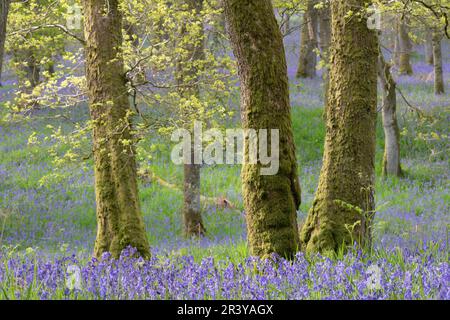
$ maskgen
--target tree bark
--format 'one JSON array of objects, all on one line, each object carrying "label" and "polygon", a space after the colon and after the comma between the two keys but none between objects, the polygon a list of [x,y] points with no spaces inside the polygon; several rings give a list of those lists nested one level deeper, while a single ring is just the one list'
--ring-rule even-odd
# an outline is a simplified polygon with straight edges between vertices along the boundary
[{"label": "tree bark", "polygon": [[386,62],[380,49],[378,65],[378,75],[381,85],[382,91],[382,115],[385,138],[385,146],[382,170],[384,176],[401,176],[400,153],[400,135],[396,112],[396,107],[397,103],[396,98],[396,84],[393,78],[390,70],[390,66]]},{"label": "tree bark", "polygon": [[303,226],[300,237],[303,248],[308,252],[317,251],[326,254],[334,254],[343,246],[351,245],[355,241],[361,246],[369,246],[371,241],[370,232],[370,223],[374,208],[374,171],[377,92],[377,66],[378,48],[376,31],[368,30],[365,19],[348,18],[348,12],[357,8],[364,8],[370,2],[365,0],[337,0],[331,2],[332,28],[330,87],[326,112],[326,134],[323,163],[319,180],[319,184],[312,207]]},{"label": "tree bark", "polygon": [[[16,99],[16,104],[24,109],[33,109],[38,108],[39,105],[37,99],[33,95],[33,90],[39,85],[41,71],[40,62],[37,58],[37,48],[32,45],[33,41],[33,34],[31,33],[24,36],[23,48],[15,49],[13,51],[13,61],[18,65],[17,72],[18,84],[19,88],[18,95],[18,99]],[[22,4],[27,8],[30,6],[30,2],[26,2]]]},{"label": "tree bark", "polygon": [[1,4],[0,5],[0,87],[1,85],[1,79],[3,64],[5,45],[6,36],[7,20],[9,11],[10,1],[11,0],[2,0]]},{"label": "tree bark", "polygon": [[94,250],[94,256],[99,257],[105,252],[110,252],[115,258],[119,257],[123,249],[129,246],[136,248],[139,254],[146,258],[150,256],[149,246],[139,202],[135,154],[132,131],[131,111],[124,74],[124,63],[121,51],[122,41],[122,16],[118,8],[118,0],[83,0],[86,47],[86,74],[91,116],[93,123],[93,148],[95,164],[95,183],[97,211],[97,237]]},{"label": "tree bark", "polygon": [[434,91],[436,95],[445,94],[443,74],[442,57],[442,50],[441,46],[442,36],[440,32],[434,30],[432,39],[433,47],[433,54],[434,76]]},{"label": "tree bark", "polygon": [[410,56],[412,44],[408,33],[408,29],[407,25],[405,21],[400,21],[398,26],[399,42],[399,50],[400,48],[399,57],[399,74],[413,75],[413,70],[410,61]]},{"label": "tree bark", "polygon": [[316,74],[317,56],[314,50],[317,48],[317,11],[314,7],[314,1],[308,1],[308,5],[304,15],[303,23],[301,27],[300,52],[299,63],[297,73],[297,78],[314,78]]},{"label": "tree bark", "polygon": [[290,20],[291,18],[289,13],[282,13],[281,15],[281,19],[283,24],[281,29],[283,37],[289,34],[290,30]]},{"label": "tree bark", "polygon": [[[294,141],[292,127],[286,59],[281,33],[278,27],[270,0],[225,0],[224,4],[233,50],[238,62],[241,85],[241,113],[243,129],[268,130],[279,129],[279,171],[274,175],[261,175],[263,166],[259,160],[257,164],[244,163],[242,170],[243,195],[247,221],[248,238],[250,254],[265,257],[273,253],[288,257],[292,257],[298,249],[297,211],[301,201]],[[249,139],[246,138],[244,157],[249,158]],[[261,154],[258,150],[258,160]]]},{"label": "tree bark", "polygon": [[329,80],[329,51],[331,40],[331,14],[330,9],[328,4],[324,4],[326,5],[318,12],[319,18],[319,47],[321,52],[321,56],[325,64],[323,73],[324,93],[324,100],[326,104],[328,98]]},{"label": "tree bark", "polygon": [[433,49],[432,32],[431,33],[428,29],[426,32],[425,39],[425,57],[426,63],[430,65],[434,65]]},{"label": "tree bark", "polygon": [[398,28],[398,24],[394,33],[394,42],[393,51],[391,59],[393,63],[395,66],[399,66],[400,56],[400,48],[399,39]]},{"label": "tree bark", "polygon": [[[203,236],[206,232],[203,222],[201,212],[200,193],[201,177],[200,173],[202,165],[194,163],[194,145],[192,145],[191,164],[184,164],[184,193],[183,210],[184,230],[186,236]],[[183,24],[181,34],[192,38],[184,47],[186,52],[182,57],[177,66],[177,80],[180,87],[180,94],[187,99],[191,99],[193,97],[200,98],[200,88],[198,84],[200,70],[196,63],[204,59],[204,33],[203,28],[198,35],[189,34],[187,27]],[[187,10],[195,13],[195,17],[201,20],[201,13],[203,6],[203,0],[184,0],[187,5]],[[187,122],[190,124],[189,129],[193,129],[192,119],[198,110],[184,110],[187,114]]]},{"label": "tree bark", "polygon": [[26,62],[26,66],[24,68],[25,74],[25,78],[30,84],[27,89],[32,91],[39,83],[40,81],[40,75],[41,69],[39,64],[40,63],[36,61],[36,59],[32,50],[27,50],[27,51],[24,58]]},{"label": "tree bark", "polygon": [[200,170],[201,166],[197,164],[184,164],[184,187],[183,192],[184,196],[183,211],[184,225],[185,235],[189,237],[192,236],[203,236],[206,232],[203,222],[201,213],[200,186]]}]

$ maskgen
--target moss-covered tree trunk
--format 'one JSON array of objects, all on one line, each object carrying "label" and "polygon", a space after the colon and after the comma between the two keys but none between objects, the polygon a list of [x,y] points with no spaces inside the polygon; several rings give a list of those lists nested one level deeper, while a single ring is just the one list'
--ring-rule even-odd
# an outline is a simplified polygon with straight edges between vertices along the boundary
[{"label": "moss-covered tree trunk", "polygon": [[382,115],[385,138],[385,145],[383,163],[383,175],[396,176],[401,176],[400,151],[400,135],[396,112],[397,101],[396,98],[396,83],[392,76],[390,69],[391,67],[386,62],[380,49],[378,68],[378,78],[379,76],[382,92]]},{"label": "moss-covered tree trunk", "polygon": [[303,16],[303,20],[300,33],[301,37],[300,42],[300,52],[297,73],[297,78],[314,78],[316,74],[317,56],[315,50],[317,47],[317,11],[314,7],[314,2],[310,0],[308,3],[307,9]]},{"label": "moss-covered tree trunk", "polygon": [[318,13],[319,21],[319,46],[321,53],[321,57],[324,61],[325,65],[323,68],[323,76],[324,96],[324,100],[326,104],[328,98],[329,80],[329,49],[331,41],[331,14],[330,9],[328,4],[324,4],[323,8],[319,10],[319,15]]},{"label": "moss-covered tree trunk", "polygon": [[443,74],[442,57],[442,46],[441,48],[442,34],[438,31],[434,31],[432,36],[433,50],[433,54],[434,76],[434,91],[436,95],[445,94]]},{"label": "moss-covered tree trunk", "polygon": [[[358,242],[361,246],[370,245],[370,215],[374,209],[374,170],[377,91],[377,66],[378,48],[376,31],[368,30],[365,19],[357,19],[355,8],[363,8],[370,2],[365,0],[337,0],[331,2],[332,24],[332,37],[330,57],[330,86],[326,114],[326,133],[323,163],[314,201],[300,235],[302,246],[308,252],[317,251],[331,255],[343,246]],[[349,17],[349,11],[355,12]]]},{"label": "moss-covered tree trunk", "polygon": [[413,71],[410,61],[410,55],[412,46],[410,38],[408,32],[408,27],[405,20],[401,20],[398,26],[399,48],[399,59],[398,64],[399,74],[403,74],[412,75]]},{"label": "moss-covered tree trunk", "polygon": [[[281,32],[278,27],[270,0],[225,0],[224,4],[234,53],[238,62],[241,85],[241,116],[243,129],[279,129],[279,171],[274,175],[262,175],[261,170],[263,166],[260,162],[256,164],[244,163],[242,170],[243,195],[247,221],[248,239],[251,254],[266,257],[272,253],[290,257],[298,250],[297,210],[301,201],[294,142],[292,129],[286,60]],[[245,158],[249,156],[248,139],[246,139]]]},{"label": "moss-covered tree trunk", "polygon": [[0,4],[0,87],[1,85],[1,78],[3,66],[4,53],[5,47],[6,34],[7,22],[8,14],[9,12],[10,0],[2,0]]},{"label": "moss-covered tree trunk", "polygon": [[124,74],[124,64],[121,52],[122,38],[122,16],[118,8],[118,0],[83,0],[86,48],[86,74],[91,116],[93,123],[93,148],[95,163],[95,181],[97,221],[97,237],[94,250],[94,256],[99,257],[105,252],[109,252],[117,258],[125,247],[130,246],[137,248],[139,254],[145,257],[150,257],[149,246],[142,217],[138,193],[135,153],[132,134],[131,111]]}]

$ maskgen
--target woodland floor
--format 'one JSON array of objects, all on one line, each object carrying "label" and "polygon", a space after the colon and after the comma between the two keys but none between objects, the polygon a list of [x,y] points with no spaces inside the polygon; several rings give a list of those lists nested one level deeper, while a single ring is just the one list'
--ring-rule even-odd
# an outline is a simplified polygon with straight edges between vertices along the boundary
[{"label": "woodland floor", "polygon": [[[154,258],[148,263],[126,259],[118,264],[106,259],[98,266],[88,258],[93,249],[96,229],[92,165],[88,162],[85,167],[75,165],[67,166],[63,176],[41,180],[53,172],[51,155],[52,139],[41,145],[28,144],[30,135],[36,131],[41,138],[49,132],[47,125],[61,126],[70,133],[71,123],[40,116],[35,122],[0,122],[0,299],[5,298],[169,298],[344,298],[450,298],[449,238],[450,234],[450,196],[449,145],[450,94],[434,97],[432,82],[423,80],[433,69],[422,62],[421,49],[416,52],[413,76],[397,77],[400,89],[411,104],[418,107],[429,117],[419,118],[398,95],[402,161],[405,177],[382,179],[380,165],[383,152],[383,133],[380,116],[377,129],[376,190],[377,211],[373,227],[374,247],[372,252],[352,252],[334,261],[323,257],[306,258],[301,253],[294,263],[283,262],[278,267],[248,258],[244,215],[238,166],[215,166],[202,168],[202,194],[211,197],[225,197],[237,207],[231,209],[210,205],[204,205],[203,214],[208,235],[204,239],[186,240],[182,234],[182,193],[155,183],[141,183],[140,192],[143,214]],[[320,170],[324,136],[322,90],[320,79],[295,81],[296,47],[286,43],[291,81],[292,110],[303,202],[297,218],[302,222],[311,206]],[[167,144],[156,139],[146,143],[159,146],[153,160],[146,163],[156,175],[175,185],[181,186],[183,169],[171,164]],[[65,285],[67,264],[79,265],[83,274],[83,289],[68,291]],[[370,276],[366,269],[374,263],[383,270],[382,289],[371,290],[364,286]],[[444,53],[446,90],[450,92],[450,57]],[[1,90],[2,100],[15,85],[11,79]],[[86,106],[72,111],[74,117],[87,117]],[[106,270],[119,270],[123,276],[105,276]],[[141,281],[141,289],[134,281]],[[344,275],[339,276],[340,267]]]}]

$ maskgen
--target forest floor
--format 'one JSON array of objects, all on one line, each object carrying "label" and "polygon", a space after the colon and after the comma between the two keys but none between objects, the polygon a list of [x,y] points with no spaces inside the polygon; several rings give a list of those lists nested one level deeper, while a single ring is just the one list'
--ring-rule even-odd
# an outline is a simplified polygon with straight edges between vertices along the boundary
[{"label": "forest floor", "polygon": [[[187,240],[182,236],[182,193],[154,182],[142,182],[140,186],[142,209],[153,256],[150,261],[135,260],[126,252],[120,261],[112,261],[107,255],[99,264],[91,259],[96,228],[92,165],[88,160],[86,166],[69,165],[58,175],[54,175],[52,148],[56,142],[50,138],[43,144],[30,144],[30,136],[36,131],[40,139],[49,134],[48,125],[63,126],[63,130],[72,130],[70,122],[40,117],[34,121],[0,122],[0,299],[129,298],[171,299],[186,298],[195,299],[212,298],[253,299],[260,298],[291,299],[340,298],[363,299],[377,298],[450,299],[450,196],[449,145],[450,95],[434,97],[432,82],[424,80],[433,69],[419,61],[414,66],[415,74],[410,77],[397,77],[401,91],[411,104],[424,112],[421,117],[398,95],[403,178],[381,178],[381,172],[384,138],[380,116],[377,129],[376,186],[377,211],[373,225],[374,247],[370,252],[350,251],[333,259],[319,256],[306,257],[300,252],[294,262],[281,260],[276,263],[249,258],[246,246],[245,216],[242,203],[239,166],[215,166],[202,168],[202,196],[227,198],[235,206],[231,209],[211,204],[203,206],[204,223],[208,233],[204,239]],[[304,220],[312,202],[320,170],[324,139],[323,108],[321,80],[291,81],[293,122],[303,200],[298,216],[300,223]],[[170,162],[168,149],[161,143],[152,161],[145,164],[159,177],[181,188],[183,170]],[[69,266],[77,266],[81,272],[81,283],[67,283],[74,275]],[[444,64],[447,91],[450,90],[450,60]],[[295,57],[290,57],[289,75],[293,79]],[[73,115],[86,117],[86,108],[82,107]],[[8,84],[0,89],[3,94],[14,87]]]}]

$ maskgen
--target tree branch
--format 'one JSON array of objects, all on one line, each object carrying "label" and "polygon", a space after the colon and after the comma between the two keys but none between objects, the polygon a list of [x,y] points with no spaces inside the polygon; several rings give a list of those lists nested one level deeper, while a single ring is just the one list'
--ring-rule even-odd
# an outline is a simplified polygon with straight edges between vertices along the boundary
[{"label": "tree branch", "polygon": [[86,41],[81,37],[72,32],[63,25],[59,24],[45,24],[47,25],[34,26],[30,28],[14,31],[9,34],[13,35],[23,33],[31,33],[42,29],[51,28],[55,28],[60,30],[66,34],[80,42],[83,46],[86,45]]}]

